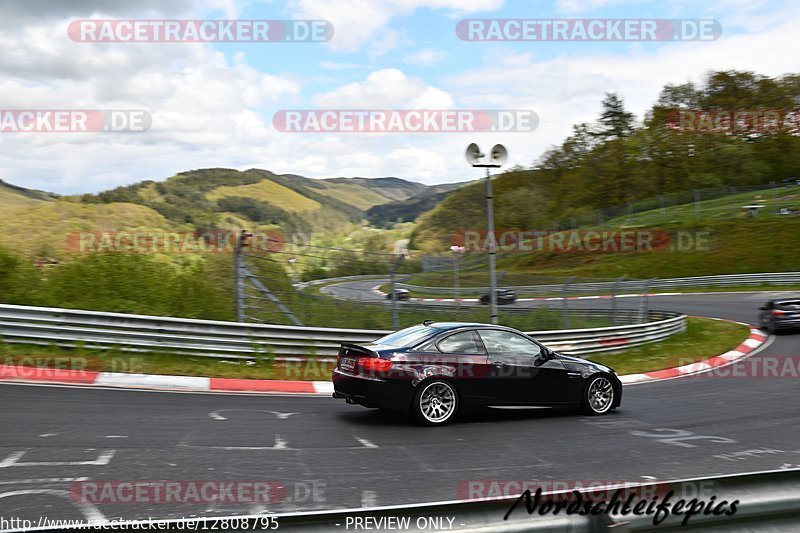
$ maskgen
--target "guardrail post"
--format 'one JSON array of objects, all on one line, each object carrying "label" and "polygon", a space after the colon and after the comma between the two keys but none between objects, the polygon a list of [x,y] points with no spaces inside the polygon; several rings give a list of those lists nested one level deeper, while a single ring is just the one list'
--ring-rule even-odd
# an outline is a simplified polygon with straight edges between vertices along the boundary
[{"label": "guardrail post", "polygon": [[242,261],[242,251],[245,245],[248,234],[246,230],[242,230],[237,239],[234,256],[234,277],[236,304],[236,313],[238,322],[245,322],[243,295],[243,290]]},{"label": "guardrail post", "polygon": [[612,324],[617,325],[618,323],[618,305],[616,296],[619,289],[619,285],[624,281],[625,277],[617,278],[612,287],[611,301],[612,309]]},{"label": "guardrail post", "polygon": [[404,254],[398,254],[390,270],[391,288],[391,303],[392,325],[392,329],[396,330],[399,329],[399,320],[397,303],[398,299],[396,293],[396,281],[397,283],[396,275],[400,265],[404,258]]},{"label": "guardrail post", "polygon": [[456,309],[460,311],[461,304],[460,297],[460,274],[459,269],[460,257],[460,253],[456,253],[454,259],[454,297],[456,305]]},{"label": "guardrail post", "polygon": [[648,294],[649,286],[655,279],[644,280],[642,291],[640,303],[639,316],[639,323],[646,323],[649,319],[649,296]]},{"label": "guardrail post", "polygon": [[576,276],[571,276],[565,283],[562,290],[562,329],[569,329],[569,315],[568,294],[568,290],[569,286],[576,278]]}]

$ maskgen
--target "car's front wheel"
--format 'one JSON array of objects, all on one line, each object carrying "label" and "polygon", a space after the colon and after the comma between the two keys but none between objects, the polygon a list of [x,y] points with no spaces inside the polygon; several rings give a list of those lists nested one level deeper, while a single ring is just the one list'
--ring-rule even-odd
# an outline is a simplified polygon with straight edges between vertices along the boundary
[{"label": "car's front wheel", "polygon": [[591,379],[585,391],[582,401],[584,410],[587,414],[596,415],[601,415],[606,413],[611,409],[614,402],[615,394],[614,388],[610,380],[605,376],[598,376]]},{"label": "car's front wheel", "polygon": [[421,424],[428,426],[437,426],[446,424],[453,418],[458,408],[458,394],[453,385],[444,380],[431,380],[420,385],[412,403],[412,413]]}]

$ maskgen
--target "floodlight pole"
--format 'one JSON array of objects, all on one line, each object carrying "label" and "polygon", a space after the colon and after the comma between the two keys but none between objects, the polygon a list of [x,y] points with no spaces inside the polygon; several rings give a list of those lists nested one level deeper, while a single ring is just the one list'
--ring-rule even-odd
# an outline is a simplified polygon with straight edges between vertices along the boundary
[{"label": "floodlight pole", "polygon": [[476,168],[486,168],[486,197],[487,219],[487,238],[489,261],[490,281],[491,324],[498,324],[497,294],[496,263],[496,241],[494,227],[493,202],[493,198],[490,168],[498,168],[502,165],[496,164],[481,164],[475,163],[471,165]]}]

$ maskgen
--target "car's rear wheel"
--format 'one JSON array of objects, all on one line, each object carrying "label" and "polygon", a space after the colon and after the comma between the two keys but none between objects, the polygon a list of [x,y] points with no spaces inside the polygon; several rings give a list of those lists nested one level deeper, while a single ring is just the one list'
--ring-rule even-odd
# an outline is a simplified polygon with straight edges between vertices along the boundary
[{"label": "car's rear wheel", "polygon": [[452,384],[442,380],[431,380],[420,385],[412,403],[412,412],[420,423],[427,426],[437,426],[446,424],[453,418],[458,408],[458,394]]},{"label": "car's rear wheel", "polygon": [[614,402],[615,394],[614,388],[610,380],[605,376],[598,376],[591,379],[585,391],[584,396],[582,401],[584,410],[587,414],[596,415],[601,415],[606,413],[611,409]]}]

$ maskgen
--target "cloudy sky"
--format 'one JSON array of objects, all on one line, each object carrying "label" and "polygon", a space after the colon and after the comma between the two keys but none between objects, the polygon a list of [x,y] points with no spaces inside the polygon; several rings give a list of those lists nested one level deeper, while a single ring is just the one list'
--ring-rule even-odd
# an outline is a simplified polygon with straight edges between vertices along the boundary
[{"label": "cloudy sky", "polygon": [[[653,103],[665,82],[701,81],[709,70],[742,69],[774,76],[797,70],[800,47],[796,27],[800,4],[794,0],[335,0],[136,0],[0,0],[0,110],[41,109],[146,110],[153,119],[149,132],[54,133],[50,132],[0,133],[0,178],[19,185],[63,193],[93,192],[146,179],[162,179],[184,170],[210,167],[259,168],[320,178],[343,176],[396,176],[431,184],[476,178],[463,159],[463,148],[472,141],[487,146],[502,141],[510,151],[510,164],[530,165],[548,146],[559,143],[575,123],[596,119],[604,92],[616,91],[639,117]],[[273,128],[273,114],[284,109],[524,109],[535,110],[541,122],[535,131],[522,133],[285,133]],[[336,33],[327,43],[150,43],[74,42],[66,31],[72,21],[88,19],[310,19],[331,21]],[[717,19],[723,27],[722,37],[711,42],[465,42],[456,37],[455,26],[463,18],[531,19],[572,18],[660,18]]]}]

